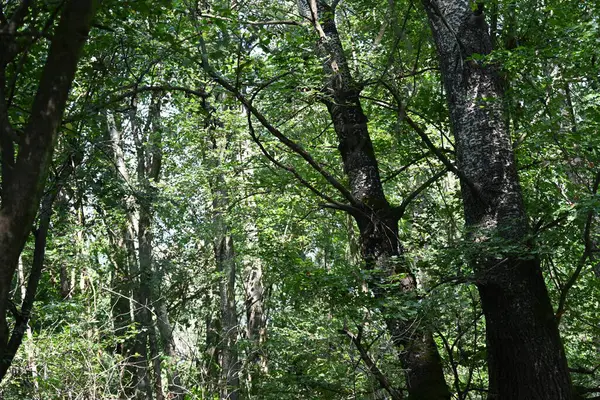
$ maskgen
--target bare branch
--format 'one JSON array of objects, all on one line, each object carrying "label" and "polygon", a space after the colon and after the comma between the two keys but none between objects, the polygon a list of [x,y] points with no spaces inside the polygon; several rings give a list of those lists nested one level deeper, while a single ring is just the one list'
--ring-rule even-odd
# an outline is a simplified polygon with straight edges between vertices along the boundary
[{"label": "bare branch", "polygon": [[[592,209],[588,211],[583,235],[584,243],[584,251],[579,260],[576,268],[572,275],[561,289],[558,307],[555,316],[558,325],[560,323],[561,319],[566,310],[566,304],[569,291],[575,284],[586,264],[586,261],[591,257],[594,250],[594,245],[591,239],[591,227],[594,215],[594,210]],[[598,171],[596,175],[592,190],[592,195],[596,195],[600,185],[600,171]]]},{"label": "bare branch", "polygon": [[270,123],[264,115],[253,106],[252,102],[248,99],[238,90],[216,71],[212,67],[209,63],[205,44],[201,35],[199,39],[202,52],[202,65],[205,71],[220,85],[235,96],[258,121],[274,136],[287,147],[302,158],[314,169],[330,184],[339,191],[341,195],[349,201],[351,205],[357,208],[361,208],[361,203],[353,196],[347,188],[332,175],[328,172],[305,150],[298,144],[290,139]]},{"label": "bare branch", "polygon": [[252,115],[248,113],[248,118],[249,132],[251,137],[268,160],[269,159],[276,166],[291,173],[300,183],[316,195],[327,201],[329,203],[323,206],[323,207],[343,210],[352,214],[355,214],[358,210],[351,206],[339,202],[320,191],[299,174],[293,167],[286,165],[275,159],[273,155],[270,154],[256,135],[252,123]]},{"label": "bare branch", "polygon": [[472,192],[477,197],[481,198],[479,190],[474,183],[447,158],[440,149],[437,148],[429,138],[425,131],[409,116],[405,113],[404,119],[419,136],[425,144],[449,170],[459,177],[459,178]]},{"label": "bare branch", "polygon": [[393,400],[399,400],[403,398],[402,393],[393,387],[386,376],[380,370],[371,356],[362,344],[362,327],[358,326],[358,335],[351,332],[346,328],[339,331],[341,333],[347,336],[352,342],[360,353],[360,357],[380,384],[390,395]]},{"label": "bare branch", "polygon": [[382,183],[388,182],[389,181],[393,179],[413,165],[420,161],[421,160],[426,158],[432,154],[432,153],[433,152],[429,151],[427,152],[422,154],[397,170],[393,172],[388,176],[382,179]]},{"label": "bare branch", "polygon": [[273,20],[259,21],[241,20],[237,20],[212,14],[203,13],[198,16],[206,18],[225,21],[229,22],[233,22],[237,24],[244,25],[258,26],[281,25],[287,25],[300,26],[304,25],[301,22],[292,20]]},{"label": "bare branch", "polygon": [[405,198],[399,206],[393,208],[393,212],[394,216],[398,219],[402,218],[409,204],[423,191],[434,183],[440,178],[446,174],[448,170],[444,168],[444,169],[440,171],[434,175],[422,184],[409,195]]}]

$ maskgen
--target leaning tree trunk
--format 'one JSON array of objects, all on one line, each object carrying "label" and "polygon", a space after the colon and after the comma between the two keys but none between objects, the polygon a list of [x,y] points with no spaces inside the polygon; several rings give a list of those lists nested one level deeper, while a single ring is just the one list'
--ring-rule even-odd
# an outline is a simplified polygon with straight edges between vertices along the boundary
[{"label": "leaning tree trunk", "polygon": [[[0,214],[0,380],[4,377],[12,358],[10,354],[7,314],[11,303],[10,295],[11,285],[20,254],[30,233],[43,191],[58,130],[81,52],[89,31],[99,0],[70,0],[64,5],[61,17],[52,39],[27,124],[21,134],[17,135],[10,121],[6,94],[7,68],[16,58],[22,49],[17,38],[29,12],[30,1],[22,1],[11,16],[0,24],[1,37],[0,46],[0,138],[2,180]],[[18,136],[18,147],[15,140]]]},{"label": "leaning tree trunk", "polygon": [[[348,178],[351,194],[361,204],[353,216],[359,228],[361,255],[368,269],[382,271],[380,276],[371,280],[373,293],[379,297],[399,295],[381,288],[380,284],[389,283],[387,278],[398,273],[403,277],[398,288],[406,298],[416,295],[416,280],[402,258],[403,250],[398,237],[398,216],[385,197],[376,157],[367,126],[367,118],[362,109],[359,97],[360,89],[353,79],[335,23],[334,10],[321,0],[308,0],[307,8],[300,10],[310,20],[320,37],[319,45],[320,51],[326,58],[323,67],[326,77],[327,98],[325,103],[333,121],[339,144],[338,148],[343,161],[344,171]],[[416,319],[403,319],[385,316],[394,343],[400,350],[400,360],[406,371],[406,381],[410,399],[421,400],[449,399],[450,395],[444,376],[441,360],[431,332],[423,321]]]},{"label": "leaning tree trunk", "polygon": [[503,104],[503,87],[497,65],[481,62],[478,56],[489,54],[492,49],[491,40],[481,5],[474,12],[468,0],[424,0],[440,60],[441,72],[446,90],[452,128],[455,136],[458,168],[464,175],[461,184],[466,224],[474,247],[470,254],[470,260],[476,275],[477,283],[486,320],[487,350],[489,374],[489,399],[516,400],[568,399],[572,397],[566,359],[539,262],[527,243],[528,226]]}]

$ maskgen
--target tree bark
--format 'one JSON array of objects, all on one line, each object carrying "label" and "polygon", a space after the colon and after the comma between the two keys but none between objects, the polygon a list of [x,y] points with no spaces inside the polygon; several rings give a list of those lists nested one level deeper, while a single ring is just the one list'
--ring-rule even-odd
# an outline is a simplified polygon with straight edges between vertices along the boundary
[{"label": "tree bark", "polygon": [[493,47],[481,5],[473,12],[468,0],[423,0],[425,6],[440,60],[441,71],[447,95],[451,123],[456,142],[457,163],[468,182],[462,180],[461,184],[466,224],[474,247],[468,256],[474,270],[486,320],[487,348],[489,376],[489,399],[513,400],[572,399],[569,375],[565,355],[538,259],[533,253],[527,240],[528,226],[505,113],[503,107],[504,92],[498,65],[480,61],[477,55],[488,55]]},{"label": "tree bark", "polygon": [[[126,329],[132,324],[137,324],[138,334],[132,339],[124,342],[122,350],[123,355],[127,357],[127,364],[125,370],[127,374],[123,385],[126,395],[139,399],[152,395],[148,367],[147,338],[146,320],[143,315],[147,310],[147,302],[140,288],[140,282],[146,279],[140,277],[140,252],[146,263],[147,254],[147,238],[140,239],[140,227],[145,232],[149,223],[147,215],[142,223],[133,194],[125,197],[123,205],[126,217],[125,225],[121,229],[122,237],[113,241],[118,247],[113,278],[115,285],[116,295],[114,299],[115,307],[115,334],[119,331],[126,334]],[[110,138],[112,154],[117,174],[124,184],[131,187],[133,185],[125,159],[123,148],[122,134],[112,113],[107,112],[107,125]],[[143,249],[140,247],[141,240]]]},{"label": "tree bark", "polygon": [[[390,283],[389,278],[394,275],[401,275],[399,289],[406,298],[415,296],[416,280],[402,258],[403,251],[398,235],[398,216],[386,198],[381,181],[377,160],[367,126],[367,118],[362,109],[359,97],[361,89],[353,79],[335,23],[334,10],[322,0],[308,0],[308,8],[300,11],[311,20],[320,38],[319,47],[326,59],[323,66],[326,77],[326,96],[325,103],[333,121],[338,140],[338,148],[343,161],[344,172],[347,176],[351,193],[361,206],[353,216],[358,226],[361,256],[369,270],[382,271],[369,282],[375,295],[380,298],[399,295],[381,288],[381,284]],[[386,322],[394,343],[400,349],[400,360],[406,371],[406,380],[410,399],[421,400],[450,399],[450,394],[444,377],[441,359],[431,333],[426,324],[419,319],[407,320],[386,316]]]},{"label": "tree bark", "polygon": [[[6,99],[6,66],[17,53],[12,51],[16,45],[10,35],[4,37],[1,41],[3,51],[0,60],[0,142],[2,153],[2,200],[0,208],[0,359],[10,358],[8,347],[9,333],[7,318],[7,311],[10,306],[10,287],[20,255],[32,227],[42,194],[57,133],[66,104],[71,84],[75,75],[78,60],[89,31],[99,1],[91,0],[71,0],[66,3],[51,44],[31,110],[30,118],[20,138],[16,159],[14,158],[15,132],[9,120]],[[23,16],[14,16],[21,25],[31,3],[25,0],[15,13],[24,12]],[[3,33],[15,34],[17,27],[11,27],[12,21],[1,26]],[[0,379],[4,377],[4,373],[0,373]]]}]

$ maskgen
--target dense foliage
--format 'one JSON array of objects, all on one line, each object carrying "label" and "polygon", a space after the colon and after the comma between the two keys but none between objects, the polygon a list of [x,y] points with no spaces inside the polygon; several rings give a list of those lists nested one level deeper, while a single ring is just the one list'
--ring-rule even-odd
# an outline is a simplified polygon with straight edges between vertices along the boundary
[{"label": "dense foliage", "polygon": [[[489,387],[485,321],[477,288],[478,278],[469,264],[481,251],[538,258],[564,346],[575,398],[594,398],[600,393],[600,262],[597,256],[600,167],[600,3],[574,0],[488,0],[471,7],[482,11],[495,49],[489,54],[475,54],[462,61],[468,65],[497,68],[504,87],[503,103],[528,219],[527,250],[494,237],[478,244],[465,224],[461,191],[469,187],[450,167],[456,164],[456,149],[438,54],[423,4],[407,0],[351,0],[324,2],[335,10],[334,21],[372,141],[385,198],[399,216],[397,237],[403,251],[387,260],[394,274],[364,255],[365,240],[351,198],[355,194],[330,110],[333,102],[326,70],[327,42],[303,2],[251,0],[169,1],[103,1],[99,7],[73,81],[58,133],[39,211],[15,272],[11,279],[9,327],[17,325],[36,258],[44,215],[51,215],[41,278],[23,341],[0,387],[2,399],[112,399],[116,398],[233,399],[405,399],[410,385],[400,355],[409,346],[394,340],[389,321],[418,325],[433,335],[451,399],[484,399]],[[5,22],[23,6],[30,10],[14,36],[25,43],[14,60],[3,62],[2,112],[23,138],[52,36],[64,1],[2,1],[0,18]],[[404,290],[409,276],[415,276],[415,290]]]}]

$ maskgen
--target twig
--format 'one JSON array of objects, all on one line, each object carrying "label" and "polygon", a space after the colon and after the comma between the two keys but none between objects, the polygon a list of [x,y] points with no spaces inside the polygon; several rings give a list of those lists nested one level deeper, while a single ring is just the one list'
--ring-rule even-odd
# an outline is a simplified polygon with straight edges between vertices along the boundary
[{"label": "twig", "polygon": [[[588,211],[583,236],[585,248],[583,253],[580,258],[575,270],[571,276],[562,288],[560,295],[559,302],[555,316],[557,324],[560,324],[561,319],[566,310],[566,303],[568,294],[570,290],[574,285],[579,277],[587,261],[591,256],[594,249],[594,245],[591,239],[591,227],[594,215],[594,209]],[[600,171],[598,171],[593,185],[592,194],[595,196],[600,185]]]},{"label": "twig", "polygon": [[393,212],[394,216],[398,219],[402,218],[409,204],[424,190],[430,186],[447,173],[448,169],[443,169],[434,175],[413,191],[410,195],[405,198],[399,206],[393,208]]},{"label": "twig", "polygon": [[203,13],[198,16],[206,18],[231,22],[242,25],[260,26],[277,25],[289,25],[300,26],[304,25],[301,22],[293,20],[270,20],[262,21],[240,20],[235,20],[231,18],[224,17],[212,14]]},{"label": "twig", "polygon": [[387,378],[377,366],[371,356],[362,344],[362,335],[363,329],[359,325],[358,330],[358,335],[351,332],[346,328],[339,331],[341,333],[347,336],[352,342],[360,353],[360,357],[380,384],[390,395],[393,400],[399,400],[403,398],[402,393],[393,387]]},{"label": "twig", "polygon": [[361,207],[360,203],[344,185],[328,172],[307,152],[298,144],[290,139],[270,123],[264,115],[253,106],[252,102],[248,99],[238,90],[216,71],[212,67],[209,63],[206,48],[203,37],[199,36],[199,41],[202,52],[202,65],[205,71],[220,85],[235,96],[258,121],[274,136],[287,147],[302,158],[314,169],[330,184],[335,188],[349,201],[351,205],[357,208]]}]

